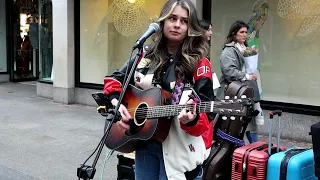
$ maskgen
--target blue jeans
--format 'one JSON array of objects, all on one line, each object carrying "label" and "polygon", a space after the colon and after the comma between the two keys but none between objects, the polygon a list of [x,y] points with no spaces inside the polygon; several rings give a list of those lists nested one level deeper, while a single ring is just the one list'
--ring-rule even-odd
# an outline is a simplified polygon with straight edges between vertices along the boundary
[{"label": "blue jeans", "polygon": [[202,167],[201,169],[198,176],[193,180],[202,180],[203,171]]},{"label": "blue jeans", "polygon": [[250,143],[257,142],[258,141],[258,137],[257,133],[252,133],[249,131],[247,131],[246,134],[247,138]]},{"label": "blue jeans", "polygon": [[[135,180],[168,180],[165,170],[164,162],[163,157],[162,145],[158,143],[151,141],[147,141],[144,146],[140,148],[135,151]],[[202,168],[201,171],[198,176],[198,177],[193,180],[201,180],[202,174]]]}]

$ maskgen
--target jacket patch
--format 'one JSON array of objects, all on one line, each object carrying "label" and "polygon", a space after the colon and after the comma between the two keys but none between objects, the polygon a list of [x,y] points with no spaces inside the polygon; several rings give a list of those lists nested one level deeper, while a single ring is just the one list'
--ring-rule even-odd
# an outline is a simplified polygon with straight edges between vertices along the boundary
[{"label": "jacket patch", "polygon": [[136,82],[140,82],[141,81],[141,77],[137,76],[136,78]]},{"label": "jacket patch", "polygon": [[191,152],[195,152],[195,149],[193,145],[191,144],[189,144],[189,148]]},{"label": "jacket patch", "polygon": [[197,74],[198,78],[200,76],[202,76],[206,74],[211,72],[210,67],[208,66],[204,66],[206,65],[199,67],[197,70]]},{"label": "jacket patch", "polygon": [[172,82],[170,82],[170,89],[174,89],[176,82],[174,81]]},{"label": "jacket patch", "polygon": [[190,88],[191,87],[191,83],[185,83],[185,87],[189,87]]},{"label": "jacket patch", "polygon": [[148,72],[148,70],[150,67],[151,60],[150,59],[142,58],[138,65],[137,64],[136,72],[138,72],[142,74],[142,75],[146,75]]},{"label": "jacket patch", "polygon": [[200,59],[199,65],[198,63],[197,69],[194,75],[194,77],[195,81],[196,81],[202,78],[206,77],[210,79],[212,79],[212,70],[210,62],[205,58],[204,57],[201,61]]}]

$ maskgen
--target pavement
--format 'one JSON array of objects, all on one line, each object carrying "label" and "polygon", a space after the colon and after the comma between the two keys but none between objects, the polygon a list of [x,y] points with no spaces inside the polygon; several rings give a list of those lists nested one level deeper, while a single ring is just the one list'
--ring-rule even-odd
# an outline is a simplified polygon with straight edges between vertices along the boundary
[{"label": "pavement", "polygon": [[[79,105],[66,105],[55,103],[51,100],[42,98],[36,96],[36,85],[30,84],[5,83],[0,85],[0,180],[57,180],[55,179],[68,180],[77,179],[76,169],[83,163],[96,148],[103,135],[104,119],[101,115],[97,113],[94,107]],[[116,152],[107,162],[103,180],[115,180],[117,176],[116,164],[117,163]],[[104,148],[96,166],[97,171],[94,179],[100,179],[103,162],[108,149]],[[93,156],[87,165],[91,165],[95,156]]]},{"label": "pavement", "polygon": [[[58,179],[67,180],[77,179],[76,170],[90,155],[94,151],[102,137],[104,123],[104,118],[96,112],[96,107],[86,106],[77,104],[67,105],[56,103],[49,99],[46,99],[36,96],[36,88],[35,83],[5,83],[0,85],[0,180],[54,180]],[[107,180],[116,180],[117,176],[117,158],[115,152],[106,163],[104,175],[102,179]],[[97,171],[94,179],[100,179],[107,148],[104,148],[96,166]],[[281,145],[288,147],[298,146],[299,147],[312,147],[310,143],[292,141],[281,139]],[[95,155],[86,164],[91,166]],[[268,141],[267,137],[260,136],[261,140]]]}]

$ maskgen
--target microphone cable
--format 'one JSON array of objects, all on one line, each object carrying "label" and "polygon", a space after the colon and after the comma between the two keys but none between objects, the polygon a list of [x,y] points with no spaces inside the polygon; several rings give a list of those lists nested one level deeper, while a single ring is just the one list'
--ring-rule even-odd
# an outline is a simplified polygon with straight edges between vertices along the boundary
[{"label": "microphone cable", "polygon": [[109,159],[113,153],[115,151],[113,150],[108,149],[106,153],[106,156],[104,160],[103,166],[101,170],[101,178],[99,179],[103,180],[104,175],[104,171],[106,167],[107,160],[109,160]]}]

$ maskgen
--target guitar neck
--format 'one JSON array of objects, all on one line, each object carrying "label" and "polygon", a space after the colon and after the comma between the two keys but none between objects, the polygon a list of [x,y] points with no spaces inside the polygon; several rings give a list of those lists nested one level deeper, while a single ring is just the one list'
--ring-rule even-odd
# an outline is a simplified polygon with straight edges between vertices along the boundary
[{"label": "guitar neck", "polygon": [[185,108],[190,111],[194,111],[194,108],[196,108],[196,113],[203,113],[216,112],[216,113],[220,112],[221,109],[218,109],[214,107],[214,101],[208,101],[210,102],[205,102],[197,103],[196,107],[194,104],[176,105],[157,106],[153,107],[149,107],[148,110],[147,115],[147,119],[158,118],[168,117],[180,115],[178,114]]}]

